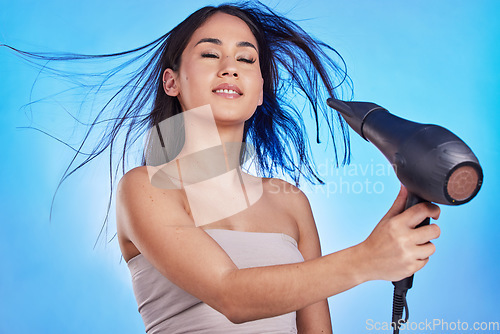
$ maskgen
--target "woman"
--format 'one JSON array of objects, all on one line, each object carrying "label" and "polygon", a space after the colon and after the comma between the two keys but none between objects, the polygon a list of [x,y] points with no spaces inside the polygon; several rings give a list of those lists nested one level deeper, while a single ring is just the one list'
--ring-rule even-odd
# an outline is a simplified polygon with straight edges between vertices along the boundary
[{"label": "woman", "polygon": [[[217,333],[332,333],[327,298],[369,280],[399,280],[424,267],[435,248],[429,241],[439,236],[439,228],[434,224],[418,229],[412,229],[426,217],[439,218],[439,208],[430,204],[419,204],[403,212],[406,191],[402,188],[393,206],[365,241],[348,249],[322,256],[314,220],[306,196],[295,186],[275,178],[259,178],[243,173],[239,166],[242,152],[228,150],[228,143],[246,142],[262,106],[273,102],[269,94],[277,83],[266,81],[271,60],[264,57],[272,41],[253,10],[231,6],[203,7],[170,32],[170,42],[174,44],[183,33],[186,43],[178,50],[178,58],[169,59],[170,45],[164,50],[154,112],[163,113],[152,126],[179,110],[184,114],[185,144],[173,160],[167,159],[155,168],[143,166],[131,170],[121,179],[117,194],[117,212],[118,236],[123,256],[130,268],[137,300],[148,333],[171,333],[192,332]],[[157,150],[164,148],[169,137],[158,128]],[[322,77],[322,81],[333,95],[328,79]],[[193,29],[186,37],[186,27]]]},{"label": "woman", "polygon": [[[314,40],[293,23],[258,4],[201,8],[165,35],[144,47],[118,54],[94,56],[75,55],[51,56],[18,52],[31,60],[51,60],[112,59],[144,52],[124,66],[149,55],[149,59],[101,110],[91,126],[83,143],[102,121],[111,122],[99,143],[80,165],[65,175],[62,180],[109,148],[117,147],[121,130],[126,129],[123,154],[137,138],[133,131],[146,126],[150,129],[143,166],[132,169],[123,176],[117,189],[117,233],[122,253],[131,271],[135,295],[148,333],[332,333],[327,298],[370,280],[399,280],[421,269],[435,250],[431,240],[439,237],[439,228],[434,224],[414,229],[425,217],[439,218],[439,208],[430,204],[418,204],[403,212],[406,194],[404,187],[388,212],[365,241],[342,251],[322,256],[317,231],[307,197],[295,186],[276,178],[256,177],[242,171],[241,164],[253,151],[259,175],[271,176],[276,172],[287,174],[298,184],[299,177],[319,181],[309,157],[299,108],[286,98],[292,94],[299,95],[309,103],[314,113],[318,130],[318,105],[324,105],[325,97],[334,95],[334,80],[337,75],[343,81],[345,75],[326,54],[331,48]],[[126,98],[106,121],[101,118],[123,92]],[[98,90],[114,75],[125,67],[121,66],[108,71]],[[330,116],[323,114],[333,138]],[[345,127],[339,124],[347,147]],[[44,63],[42,68],[50,70],[49,64]]]}]

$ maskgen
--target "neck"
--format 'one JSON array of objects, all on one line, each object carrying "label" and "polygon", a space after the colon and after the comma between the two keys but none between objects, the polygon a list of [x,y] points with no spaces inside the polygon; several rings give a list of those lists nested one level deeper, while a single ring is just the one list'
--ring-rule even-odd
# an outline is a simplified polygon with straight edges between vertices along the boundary
[{"label": "neck", "polygon": [[232,170],[239,167],[240,163],[240,156],[244,124],[219,124],[215,122],[210,106],[206,105],[183,112],[185,133],[185,142],[180,154],[175,158],[182,162],[182,168],[188,174],[208,177]]}]

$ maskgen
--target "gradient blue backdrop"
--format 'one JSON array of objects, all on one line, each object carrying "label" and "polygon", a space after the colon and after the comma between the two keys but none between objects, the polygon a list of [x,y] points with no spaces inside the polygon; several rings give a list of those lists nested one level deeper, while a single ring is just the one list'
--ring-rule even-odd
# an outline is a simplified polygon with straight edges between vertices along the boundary
[{"label": "gradient blue backdrop", "polygon": [[[436,242],[437,251],[426,268],[417,274],[414,287],[409,293],[411,320],[419,322],[441,319],[448,322],[500,321],[500,294],[497,288],[500,273],[498,237],[499,233],[497,194],[499,187],[498,165],[500,161],[498,150],[500,47],[500,1],[389,1],[292,1],[264,1],[292,18],[299,20],[306,30],[334,46],[345,58],[354,86],[355,99],[377,102],[396,114],[418,121],[440,124],[454,131],[471,146],[481,161],[485,176],[483,189],[473,201],[461,207],[443,207],[440,221],[443,236]],[[36,131],[15,129],[20,126],[37,125],[56,134],[69,134],[62,130],[70,125],[55,102],[35,104],[32,124],[24,106],[27,102],[37,71],[2,48],[0,52],[0,186],[0,333],[141,333],[144,328],[137,309],[126,265],[122,262],[116,240],[93,248],[103,220],[108,196],[105,161],[99,161],[78,173],[61,187],[55,202],[52,222],[48,221],[51,199],[61,175],[71,156],[71,150]],[[0,42],[28,50],[106,53],[130,49],[156,39],[206,2],[196,1],[50,1],[0,0]],[[304,187],[309,196],[321,237],[324,253],[336,251],[364,240],[389,207],[398,192],[398,182],[379,152],[369,144],[352,135],[353,166],[331,171],[331,150],[313,144],[317,162],[328,185],[324,188]],[[379,333],[366,328],[367,321],[389,321],[392,298],[392,284],[376,280],[329,299],[335,333]],[[41,80],[32,94],[37,97],[53,91],[57,82]],[[114,233],[111,223],[108,237]],[[428,333],[442,333],[439,328]]]}]

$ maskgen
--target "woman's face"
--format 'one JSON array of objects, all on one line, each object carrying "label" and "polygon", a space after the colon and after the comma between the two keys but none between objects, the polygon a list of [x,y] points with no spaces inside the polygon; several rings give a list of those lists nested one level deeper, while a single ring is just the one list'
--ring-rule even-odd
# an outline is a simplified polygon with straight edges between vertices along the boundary
[{"label": "woman's face", "polygon": [[164,72],[165,90],[170,96],[177,96],[184,111],[205,105],[210,104],[217,124],[227,124],[242,123],[251,117],[258,105],[262,105],[263,91],[263,81],[260,69],[258,48],[256,39],[245,22],[234,16],[222,13],[216,13],[195,31],[182,54],[180,68],[176,73],[169,69]]}]

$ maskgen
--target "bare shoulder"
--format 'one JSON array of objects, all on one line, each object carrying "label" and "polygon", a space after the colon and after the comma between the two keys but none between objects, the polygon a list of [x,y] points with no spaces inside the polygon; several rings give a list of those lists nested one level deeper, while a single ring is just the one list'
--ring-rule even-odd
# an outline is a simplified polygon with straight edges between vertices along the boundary
[{"label": "bare shoulder", "polygon": [[117,214],[124,210],[129,215],[138,216],[150,216],[158,213],[158,211],[162,210],[171,214],[178,210],[186,210],[182,190],[171,187],[162,187],[152,183],[150,175],[151,171],[148,166],[141,166],[133,169],[126,173],[121,179],[117,188]]},{"label": "bare shoulder", "polygon": [[146,188],[151,187],[150,190],[158,187],[152,187],[151,178],[150,174],[153,174],[159,170],[159,168],[147,166],[140,166],[135,168],[134,168],[127,172],[120,180],[118,186],[118,190],[124,191],[128,191],[132,187],[142,186],[140,188]]},{"label": "bare shoulder", "polygon": [[168,197],[171,199],[179,198],[181,194],[179,190],[174,187],[160,187],[156,184],[153,184],[151,180],[151,173],[157,172],[155,170],[151,170],[149,166],[140,166],[128,171],[120,180],[117,189],[117,204],[126,204],[130,200],[144,200],[145,194],[150,199],[157,197]]},{"label": "bare shoulder", "polygon": [[263,178],[263,187],[266,194],[272,197],[281,204],[286,205],[292,213],[297,214],[304,210],[308,210],[310,207],[309,201],[305,193],[300,189],[294,185],[284,180],[277,178]]},{"label": "bare shoulder", "polygon": [[116,198],[117,216],[117,220],[118,228],[123,225],[125,219],[122,219],[122,215],[120,215],[126,208],[129,204],[141,198],[141,193],[146,192],[149,187],[148,182],[147,166],[141,166],[133,169],[127,172],[120,180],[117,187]]},{"label": "bare shoulder", "polygon": [[131,189],[129,188],[140,183],[143,183],[148,180],[147,166],[140,166],[135,168],[134,168],[126,173],[120,180],[118,184],[118,191],[121,192],[126,191]]},{"label": "bare shoulder", "polygon": [[[137,231],[142,231],[146,228],[153,228],[151,221],[158,221],[168,225],[168,221],[161,219],[167,211],[171,218],[182,215],[186,215],[185,207],[181,191],[176,189],[163,189],[152,185],[148,169],[145,165],[133,169],[126,173],[120,180],[117,188],[116,203],[116,212],[117,234],[121,250],[125,260],[137,255],[139,252],[134,241],[137,237]],[[176,223],[183,221],[189,223],[189,221],[180,220]]]},{"label": "bare shoulder", "polygon": [[274,197],[277,202],[282,206],[286,208],[295,221],[299,232],[299,249],[306,260],[315,258],[321,256],[321,252],[318,233],[309,200],[305,193],[300,189],[294,185],[286,181],[275,178],[270,179],[263,179],[264,188],[267,193]]}]

